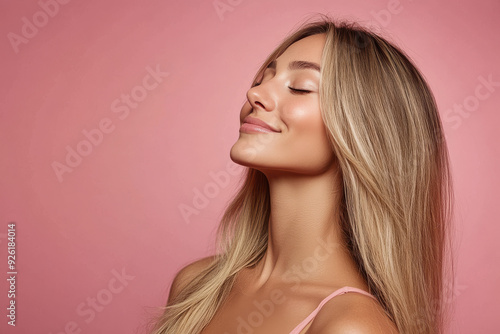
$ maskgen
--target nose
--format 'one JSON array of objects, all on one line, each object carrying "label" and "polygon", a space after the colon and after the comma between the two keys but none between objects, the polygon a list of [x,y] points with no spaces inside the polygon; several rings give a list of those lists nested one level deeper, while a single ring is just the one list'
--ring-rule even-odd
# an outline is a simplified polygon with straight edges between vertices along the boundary
[{"label": "nose", "polygon": [[276,105],[276,97],[270,86],[270,81],[267,81],[251,88],[247,92],[247,98],[249,102],[254,109],[261,109],[265,111],[271,111],[275,109]]}]

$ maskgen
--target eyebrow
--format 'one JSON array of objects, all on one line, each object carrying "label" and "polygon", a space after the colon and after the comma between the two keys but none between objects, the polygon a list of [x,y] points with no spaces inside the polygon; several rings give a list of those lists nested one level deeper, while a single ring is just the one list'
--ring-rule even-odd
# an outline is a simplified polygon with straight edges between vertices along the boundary
[{"label": "eyebrow", "polygon": [[[320,72],[320,67],[317,63],[305,61],[293,61],[289,63],[288,69],[290,70],[311,69]],[[276,69],[276,60],[273,60],[267,67],[267,68]]]}]

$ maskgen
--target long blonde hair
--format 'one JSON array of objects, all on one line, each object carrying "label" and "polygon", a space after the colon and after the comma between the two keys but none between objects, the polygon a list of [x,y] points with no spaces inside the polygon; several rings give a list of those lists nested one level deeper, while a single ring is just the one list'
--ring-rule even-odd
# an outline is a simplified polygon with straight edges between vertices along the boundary
[{"label": "long blonde hair", "polygon": [[[343,181],[343,193],[341,215],[342,226],[349,241],[349,248],[370,288],[401,333],[442,333],[445,313],[445,268],[452,268],[445,255],[450,253],[448,227],[451,220],[452,189],[447,148],[441,123],[434,98],[424,78],[405,54],[398,48],[379,36],[353,23],[337,23],[324,15],[320,20],[304,24],[284,40],[268,57],[254,77],[252,87],[261,72],[293,43],[309,35],[326,33],[326,43],[323,51],[319,98],[322,115],[333,150],[338,159]],[[236,275],[241,269],[253,265],[263,257],[267,248],[270,201],[267,179],[260,171],[247,167],[243,184],[226,210],[219,226],[217,237],[218,250],[214,261],[185,286],[157,320],[153,333],[197,334],[209,323],[231,289]]]}]

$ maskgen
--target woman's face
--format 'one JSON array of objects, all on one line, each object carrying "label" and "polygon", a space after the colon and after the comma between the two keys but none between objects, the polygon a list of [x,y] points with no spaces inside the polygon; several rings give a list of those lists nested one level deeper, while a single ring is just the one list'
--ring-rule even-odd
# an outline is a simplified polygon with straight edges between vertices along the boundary
[{"label": "woman's face", "polygon": [[[247,93],[247,100],[240,111],[240,134],[238,139],[231,149],[230,155],[232,160],[239,164],[257,169],[263,172],[284,171],[305,174],[316,174],[326,171],[331,165],[334,160],[334,155],[330,147],[320,112],[319,101],[319,89],[321,58],[325,40],[325,34],[317,34],[300,40],[294,43],[266,69],[262,76],[257,81],[257,85],[249,89]],[[264,127],[255,125],[260,122]],[[270,129],[266,130],[266,123]]]}]

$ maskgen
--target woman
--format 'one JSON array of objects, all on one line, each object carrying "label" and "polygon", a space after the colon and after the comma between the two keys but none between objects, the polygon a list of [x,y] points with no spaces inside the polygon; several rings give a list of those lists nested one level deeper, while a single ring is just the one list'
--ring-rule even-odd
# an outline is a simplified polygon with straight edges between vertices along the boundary
[{"label": "woman", "polygon": [[264,63],[256,75],[240,114],[240,135],[230,152],[232,161],[247,167],[245,182],[226,211],[219,228],[217,254],[197,261],[183,268],[174,279],[165,311],[157,323],[154,333],[256,333],[439,333],[443,332],[447,228],[450,216],[451,190],[446,143],[433,95],[422,76],[403,52],[375,34],[353,24],[338,24],[326,17],[319,21],[306,24],[283,41]]}]

